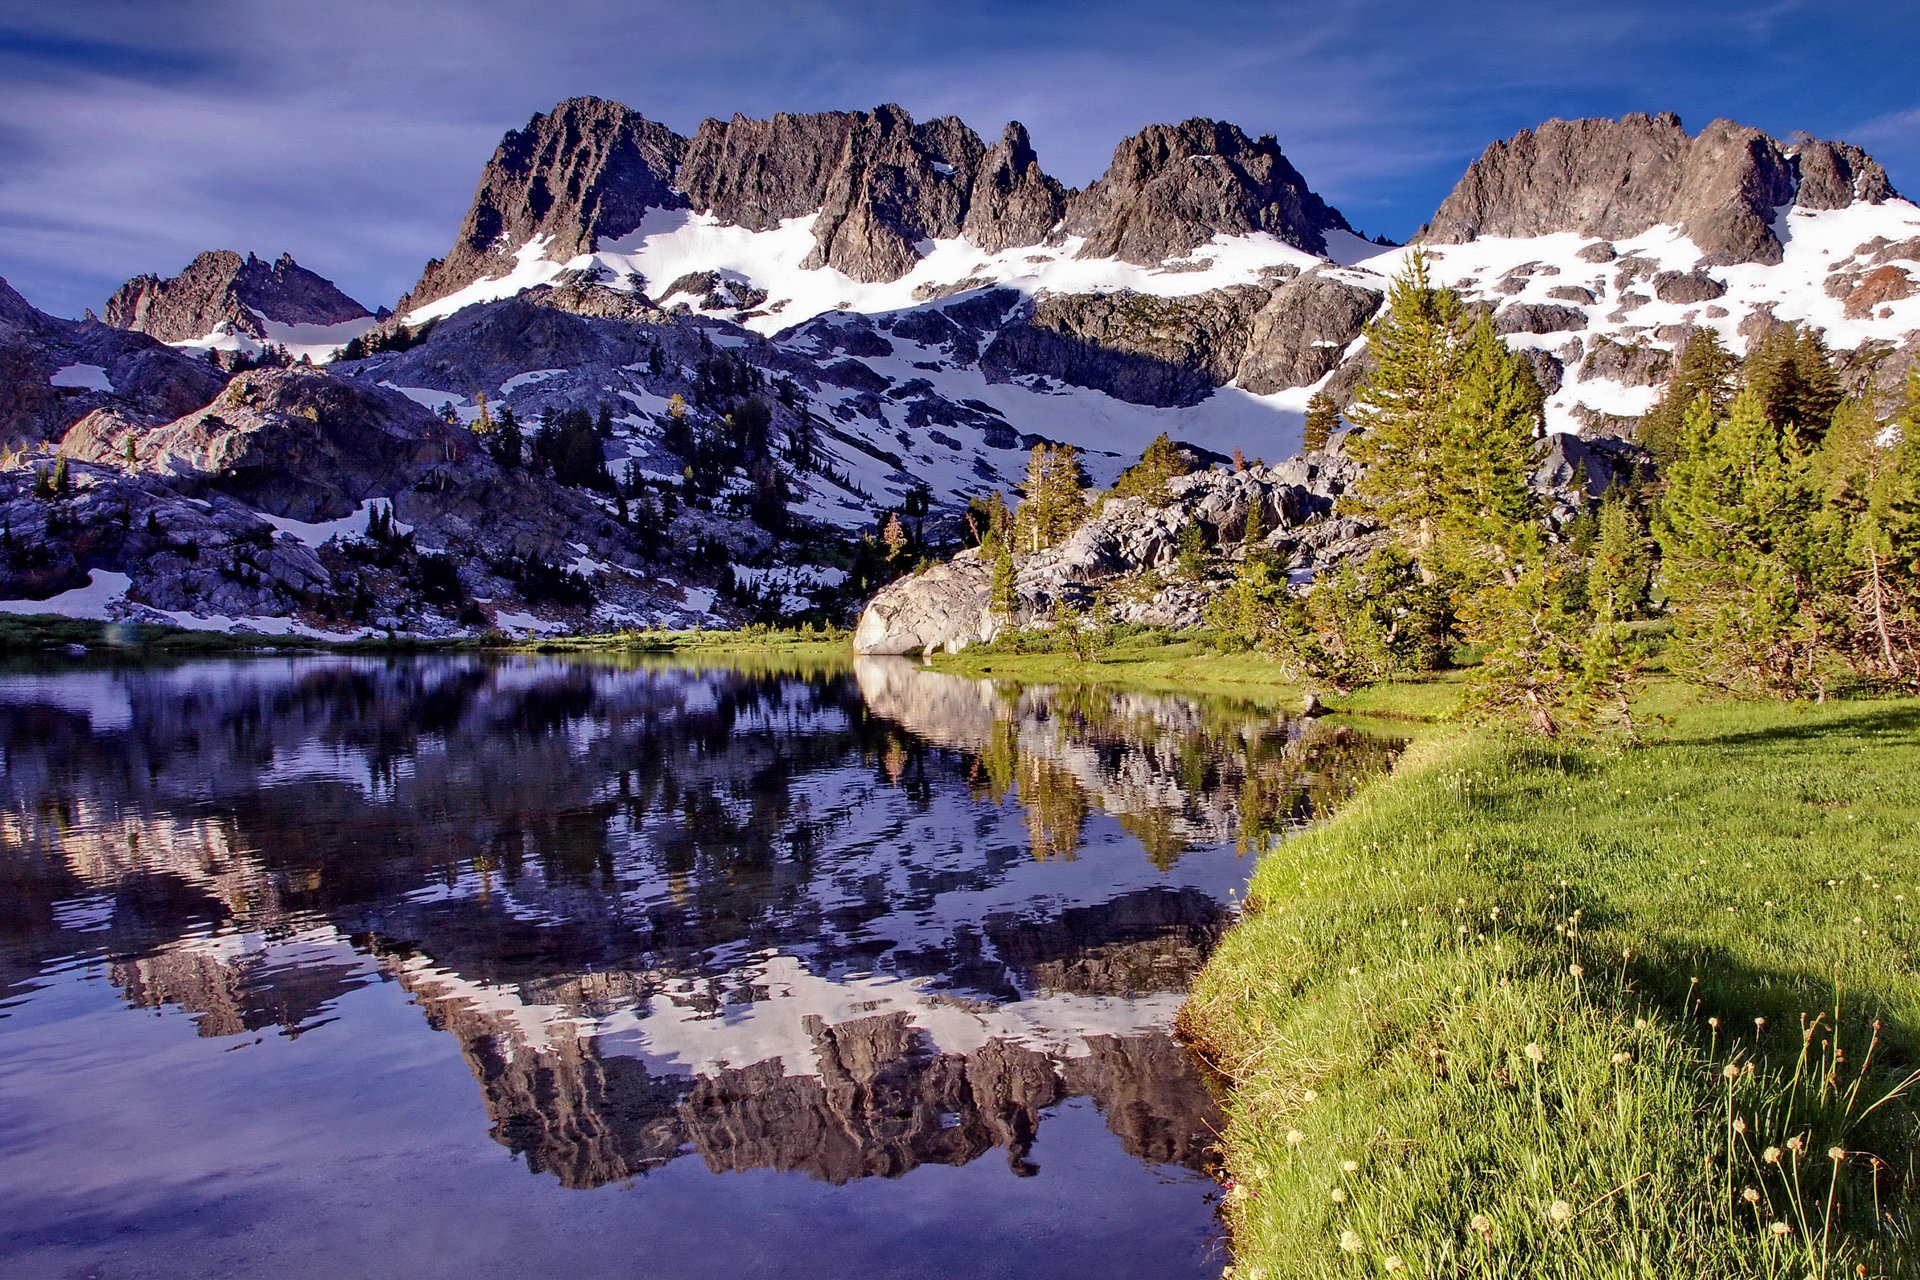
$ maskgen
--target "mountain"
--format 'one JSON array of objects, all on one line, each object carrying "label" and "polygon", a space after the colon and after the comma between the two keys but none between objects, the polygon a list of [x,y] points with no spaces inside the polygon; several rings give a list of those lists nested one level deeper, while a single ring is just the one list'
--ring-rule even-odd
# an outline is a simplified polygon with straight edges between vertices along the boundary
[{"label": "mountain", "polygon": [[1691,138],[1676,115],[1550,122],[1492,145],[1476,160],[1417,239],[1432,243],[1463,243],[1488,236],[1527,237],[1568,231],[1604,240],[1630,239],[1661,225],[1679,228],[1702,252],[1706,265],[1780,264],[1785,247],[1775,220],[1783,208],[1806,212],[1882,203],[1896,196],[1883,168],[1855,146],[1816,140],[1786,146],[1757,130],[1719,119]]},{"label": "mountain", "polygon": [[515,251],[533,245],[562,260],[597,249],[601,238],[616,239],[636,229],[648,209],[680,207],[671,185],[687,140],[622,105],[595,98],[575,98],[507,134],[484,169],[472,205],[447,256],[429,262],[419,282],[398,304],[405,313],[512,266]]},{"label": "mountain", "polygon": [[[438,634],[493,626],[518,632],[734,615],[716,596],[726,584],[726,548],[750,543],[705,512],[690,509],[629,524],[609,493],[497,455],[496,443],[442,417],[403,391],[322,370],[261,368],[229,377],[144,335],[41,315],[0,285],[0,357],[24,395],[11,402],[11,444],[0,464],[0,608],[346,635],[372,628]],[[586,416],[556,440],[563,447],[596,437]],[[68,472],[68,492],[44,493],[59,468]]]},{"label": "mountain", "polygon": [[1266,232],[1308,254],[1326,255],[1328,231],[1352,231],[1343,216],[1310,190],[1270,135],[1253,141],[1234,125],[1195,117],[1179,125],[1150,127],[1120,143],[1104,176],[1073,199],[1064,230],[1085,237],[1081,258],[1114,258],[1148,267],[1183,257],[1217,237]]},{"label": "mountain", "polygon": [[202,253],[175,277],[137,276],[123,284],[109,300],[102,315],[109,326],[145,333],[168,344],[258,352],[268,343],[287,347],[294,354],[326,359],[334,349],[373,325],[376,315],[338,289],[331,281],[302,267],[285,253],[271,264],[255,256],[221,250]]},{"label": "mountain", "polygon": [[[332,527],[391,499],[424,548],[551,564],[607,586],[593,601],[506,608],[549,626],[846,611],[877,584],[872,538],[892,511],[908,511],[928,546],[958,536],[969,496],[1018,488],[1033,444],[1072,443],[1095,484],[1106,485],[1162,431],[1202,459],[1284,459],[1298,451],[1303,408],[1315,392],[1344,405],[1367,372],[1365,326],[1414,251],[1530,358],[1546,392],[1549,429],[1590,438],[1556,443],[1546,466],[1632,435],[1690,333],[1712,327],[1735,351],[1783,321],[1821,330],[1851,387],[1895,388],[1920,347],[1920,214],[1869,155],[1843,142],[1783,141],[1721,120],[1692,135],[1671,115],[1547,122],[1486,148],[1410,247],[1365,240],[1289,161],[1276,141],[1206,118],[1146,128],[1119,143],[1103,176],[1079,191],[1050,178],[1018,122],[991,144],[953,117],[917,122],[900,107],[705,121],[688,139],[617,102],[577,97],[509,132],[485,167],[454,243],[382,322],[293,263],[206,254],[174,281],[129,281],[107,315],[184,345],[263,346],[302,324],[336,323],[365,337],[316,376],[353,389],[337,401],[300,394],[259,420],[210,406],[233,392],[218,374],[136,332],[42,317],[14,295],[0,293],[0,357],[15,389],[4,428],[43,449],[15,462],[17,488],[60,440],[103,486],[134,436],[137,481],[221,494],[258,518]],[[511,416],[529,437],[548,419],[539,465],[508,480],[472,436]],[[219,617],[322,618],[285,593],[224,602]],[[531,598],[483,562],[462,586],[475,605]],[[462,514],[407,515],[421,482],[470,494]],[[414,593],[396,620],[430,630],[475,625]],[[557,512],[510,553],[483,526],[520,529],[518,502]],[[62,542],[76,556],[27,594],[78,584],[89,555]],[[286,414],[324,405],[315,429],[285,430]],[[388,461],[360,469],[356,449],[380,440]],[[114,571],[140,576],[138,547]]]}]

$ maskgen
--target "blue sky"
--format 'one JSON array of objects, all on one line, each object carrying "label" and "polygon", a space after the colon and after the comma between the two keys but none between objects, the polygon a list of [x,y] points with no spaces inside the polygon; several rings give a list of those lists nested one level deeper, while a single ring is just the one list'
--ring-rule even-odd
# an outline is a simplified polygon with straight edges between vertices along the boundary
[{"label": "blue sky", "polygon": [[854,0],[833,4],[747,0],[335,0],[315,5],[250,0],[0,0],[0,273],[40,307],[69,316],[101,303],[118,281],[144,270],[170,275],[204,247],[291,253],[370,305],[391,302],[450,241],[500,133],[572,94],[607,95],[687,133],[705,116],[902,104],[918,118],[957,113],[990,139],[1010,117],[1027,123],[1046,168],[1074,186],[1097,177],[1118,139],[1144,124],[1207,114],[1275,135],[1311,184],[1365,230],[1403,238],[1417,228],[1484,145],[1547,118],[1674,109],[1692,130],[1721,115],[1785,136],[1798,130],[1868,146],[1903,190],[1920,188],[1920,6],[1909,3],[1500,0],[1320,0],[1319,4],[1140,0]]}]

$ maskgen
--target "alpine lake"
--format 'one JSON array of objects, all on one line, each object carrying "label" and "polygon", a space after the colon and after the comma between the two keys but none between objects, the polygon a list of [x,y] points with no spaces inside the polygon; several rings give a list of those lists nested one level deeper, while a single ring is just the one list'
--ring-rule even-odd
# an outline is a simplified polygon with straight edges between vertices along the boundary
[{"label": "alpine lake", "polygon": [[405,658],[311,655],[142,663],[56,658],[0,666],[0,1276],[15,1277],[1022,1277],[1215,1277],[1227,1260],[1209,1168],[1219,1118],[1209,1081],[1172,1028],[1190,978],[1229,926],[1258,851],[1329,811],[1394,759],[1398,741],[1225,699],[971,680],[900,659],[700,666],[535,656]]}]

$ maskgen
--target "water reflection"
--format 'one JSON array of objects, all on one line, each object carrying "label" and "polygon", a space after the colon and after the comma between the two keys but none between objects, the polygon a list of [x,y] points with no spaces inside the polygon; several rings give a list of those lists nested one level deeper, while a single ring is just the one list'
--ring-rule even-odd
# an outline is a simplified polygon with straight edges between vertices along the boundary
[{"label": "water reflection", "polygon": [[275,1029],[301,1037],[343,1016],[345,994],[374,983],[397,983],[436,1032],[454,1038],[481,1091],[494,1139],[566,1187],[597,1187],[691,1156],[715,1171],[779,1170],[834,1184],[970,1162],[995,1149],[1022,1175],[1050,1108],[1091,1098],[1124,1151],[1150,1164],[1199,1169],[1218,1117],[1168,1026],[1187,981],[1225,925],[1250,865],[1238,853],[1321,811],[1390,757],[1391,743],[1229,704],[1087,690],[997,687],[882,659],[811,674],[621,667],[554,660],[377,660],[331,657],[0,674],[0,1024],[59,974],[103,974],[128,1007],[179,1012],[211,1039]]}]

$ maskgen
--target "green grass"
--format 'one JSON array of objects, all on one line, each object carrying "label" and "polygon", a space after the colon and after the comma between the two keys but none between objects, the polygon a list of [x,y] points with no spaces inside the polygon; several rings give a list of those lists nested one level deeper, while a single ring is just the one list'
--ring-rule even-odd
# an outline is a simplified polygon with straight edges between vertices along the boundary
[{"label": "green grass", "polygon": [[[1024,637],[1035,649],[976,644],[955,655],[936,655],[932,660],[935,669],[962,675],[1047,683],[1093,683],[1152,690],[1234,695],[1276,705],[1299,702],[1309,690],[1276,661],[1259,652],[1221,653],[1203,633],[1171,633],[1148,630],[1123,636],[1102,648],[1095,660],[1082,661],[1069,652],[1045,647],[1045,636]],[[1338,697],[1321,688],[1315,692],[1334,710],[1360,715],[1423,721],[1446,719],[1458,701],[1457,682],[1447,676],[1413,681],[1393,682]]]},{"label": "green grass", "polygon": [[1197,981],[1182,1027],[1232,1082],[1225,1147],[1236,1276],[1631,1277],[1917,1276],[1916,1117],[1899,1084],[1920,1058],[1920,702],[1699,706],[1667,688],[1660,739],[1633,750],[1528,746],[1461,729],[1419,740],[1394,776],[1372,786],[1327,826],[1274,846],[1256,870],[1246,916]]},{"label": "green grass", "polygon": [[346,640],[193,629],[163,624],[122,627],[53,615],[0,615],[0,655],[56,651],[79,645],[99,654],[126,657],[178,657],[263,651],[362,652],[461,652],[500,651],[695,658],[761,655],[818,663],[844,661],[848,655],[847,633],[828,629],[801,628],[785,630],[760,627],[718,631],[630,631],[566,637],[517,638],[498,632],[478,636],[432,639],[401,636],[375,636]]}]

